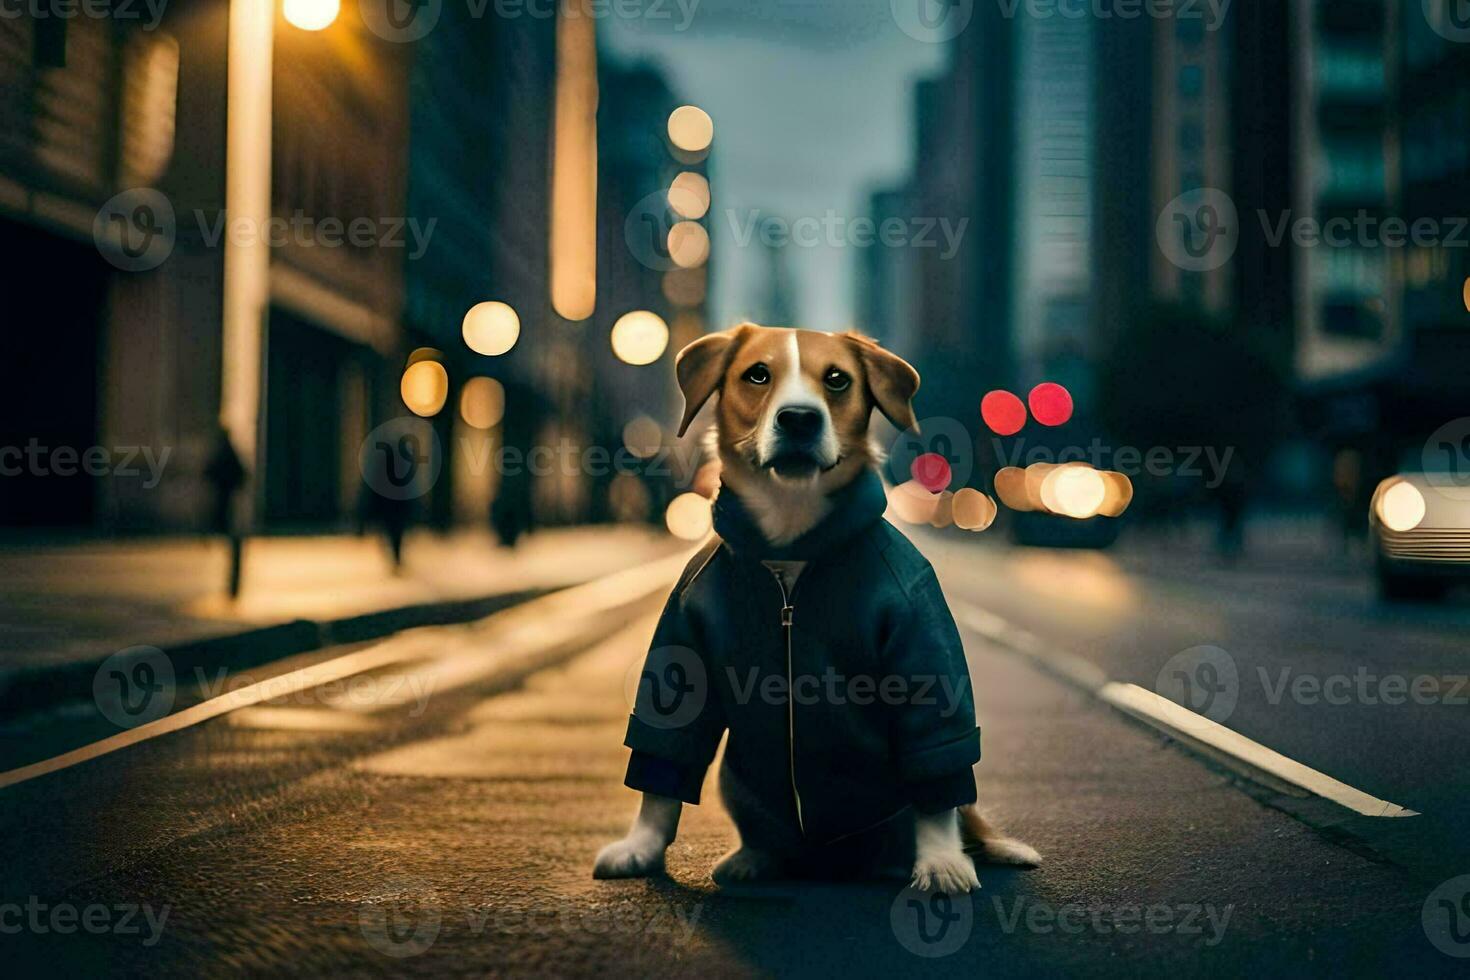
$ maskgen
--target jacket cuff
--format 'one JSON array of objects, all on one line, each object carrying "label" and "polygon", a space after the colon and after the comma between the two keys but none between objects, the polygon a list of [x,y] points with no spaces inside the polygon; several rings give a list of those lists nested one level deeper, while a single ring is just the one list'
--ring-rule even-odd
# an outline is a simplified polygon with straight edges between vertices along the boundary
[{"label": "jacket cuff", "polygon": [[624,782],[631,789],[696,805],[699,803],[705,772],[704,768],[693,768],[635,751],[630,758]]},{"label": "jacket cuff", "polygon": [[919,783],[951,775],[960,770],[968,770],[981,758],[980,737],[980,728],[972,728],[961,736],[944,743],[900,755],[896,761],[900,775],[906,783]]},{"label": "jacket cuff", "polygon": [[707,769],[718,747],[718,738],[713,745],[704,744],[703,740],[692,736],[688,729],[666,729],[653,726],[641,720],[635,715],[630,715],[623,745],[635,751],[700,770]]},{"label": "jacket cuff", "polygon": [[912,784],[908,788],[911,801],[916,809],[923,814],[933,814],[975,803],[978,799],[974,774],[970,768],[949,775]]}]

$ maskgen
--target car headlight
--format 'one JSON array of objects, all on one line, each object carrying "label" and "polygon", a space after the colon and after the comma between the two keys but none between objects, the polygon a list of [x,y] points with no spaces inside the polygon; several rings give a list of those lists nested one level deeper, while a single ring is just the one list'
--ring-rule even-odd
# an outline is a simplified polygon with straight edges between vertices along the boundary
[{"label": "car headlight", "polygon": [[1388,529],[1395,532],[1406,532],[1417,528],[1426,517],[1426,502],[1420,491],[1410,483],[1399,480],[1380,494],[1376,503],[1377,516],[1382,524]]}]

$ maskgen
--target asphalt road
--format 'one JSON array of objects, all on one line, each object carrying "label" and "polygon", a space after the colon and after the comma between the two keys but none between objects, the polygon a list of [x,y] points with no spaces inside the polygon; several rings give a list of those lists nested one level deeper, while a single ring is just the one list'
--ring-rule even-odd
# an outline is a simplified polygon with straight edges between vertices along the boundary
[{"label": "asphalt road", "polygon": [[[249,707],[0,792],[0,949],[23,973],[453,975],[990,975],[1355,975],[1460,973],[1470,942],[1461,913],[1470,882],[1435,886],[1470,869],[1446,863],[1436,880],[1265,803],[1238,780],[972,633],[966,635],[987,753],[978,770],[983,806],[1005,827],[1041,849],[1048,863],[1033,872],[981,868],[982,891],[945,902],[906,892],[901,881],[849,886],[785,885],[721,894],[708,872],[735,837],[710,788],[705,805],[687,810],[666,879],[595,883],[589,865],[599,846],[622,832],[637,802],[620,784],[626,691],[651,627],[652,608],[641,606],[617,618],[599,617],[522,683],[499,661],[525,663],[536,636],[477,626],[418,632],[422,654],[344,684]],[[1088,655],[1142,684],[1177,650],[1212,641],[1238,657],[1242,673],[1291,644],[1316,652],[1301,665],[1350,662],[1375,643],[1342,612],[1298,610],[1303,625],[1291,626],[1290,599],[1248,585],[1168,583],[1064,555],[1018,555],[934,548],[945,588],[1029,626]],[[1282,752],[1359,738],[1344,754],[1366,754],[1380,735],[1401,757],[1379,768],[1332,769],[1336,756],[1309,760],[1342,779],[1387,774],[1365,789],[1430,813],[1434,772],[1449,781],[1459,760],[1436,752],[1433,735],[1456,725],[1433,711],[1420,723],[1383,710],[1354,722],[1323,711],[1325,734],[1297,732],[1293,705],[1261,713],[1264,741]],[[1451,638],[1414,658],[1415,669],[1452,668]],[[1253,695],[1242,683],[1230,726],[1256,722]],[[1397,638],[1452,632],[1384,620],[1379,628]],[[1288,630],[1256,649],[1243,637]],[[1357,636],[1349,654],[1331,643]]]}]

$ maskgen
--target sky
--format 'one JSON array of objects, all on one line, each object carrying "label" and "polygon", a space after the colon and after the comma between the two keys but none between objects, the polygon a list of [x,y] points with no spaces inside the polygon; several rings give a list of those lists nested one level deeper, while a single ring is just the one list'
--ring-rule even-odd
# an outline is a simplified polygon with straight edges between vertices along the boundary
[{"label": "sky", "polygon": [[[840,230],[851,220],[868,215],[868,194],[901,181],[911,167],[913,152],[912,90],[915,79],[940,72],[947,57],[945,45],[916,39],[899,28],[890,6],[909,0],[647,0],[642,18],[608,17],[598,24],[604,51],[626,60],[648,59],[662,67],[678,97],[706,109],[715,121],[715,144],[710,166],[713,201],[709,222],[713,248],[710,327],[725,327],[757,308],[765,294],[766,256],[749,233],[753,218],[822,219]],[[861,249],[842,243],[844,235],[822,235],[822,243],[787,248],[800,326],[824,330],[847,329],[854,321],[855,278],[862,258]]]}]

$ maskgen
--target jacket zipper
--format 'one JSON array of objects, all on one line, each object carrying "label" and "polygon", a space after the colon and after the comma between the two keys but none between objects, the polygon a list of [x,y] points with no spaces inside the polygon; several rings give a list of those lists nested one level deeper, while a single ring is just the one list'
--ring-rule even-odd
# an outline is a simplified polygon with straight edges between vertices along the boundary
[{"label": "jacket zipper", "polygon": [[791,600],[794,595],[795,587],[789,592],[778,570],[769,568],[780,590],[782,600],[781,623],[785,639],[788,719],[788,763],[791,789],[795,806],[799,832],[804,840],[806,836],[804,825],[802,801],[796,778],[795,765],[795,748],[793,678],[793,639],[794,605]]}]

